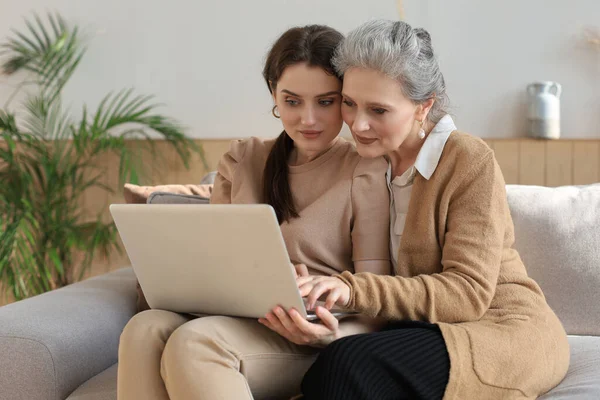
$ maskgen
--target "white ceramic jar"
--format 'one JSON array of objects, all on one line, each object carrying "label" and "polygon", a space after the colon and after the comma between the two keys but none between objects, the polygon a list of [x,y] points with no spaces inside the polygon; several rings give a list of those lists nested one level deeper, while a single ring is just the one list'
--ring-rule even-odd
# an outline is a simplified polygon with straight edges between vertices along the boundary
[{"label": "white ceramic jar", "polygon": [[536,82],[527,86],[527,90],[529,97],[528,122],[528,135],[535,138],[552,139],[558,139],[560,136],[560,95],[562,91],[561,85],[555,82]]}]

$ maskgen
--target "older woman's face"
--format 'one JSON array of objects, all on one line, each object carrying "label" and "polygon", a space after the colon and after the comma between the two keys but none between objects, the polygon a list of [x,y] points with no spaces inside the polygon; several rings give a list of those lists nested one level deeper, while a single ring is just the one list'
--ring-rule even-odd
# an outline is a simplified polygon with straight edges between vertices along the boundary
[{"label": "older woman's face", "polygon": [[403,95],[400,83],[393,79],[375,70],[359,68],[351,68],[345,72],[342,93],[343,97],[342,114],[344,121],[348,125],[355,140],[359,154],[364,157],[373,158],[389,153],[398,149],[415,127],[417,105]]}]

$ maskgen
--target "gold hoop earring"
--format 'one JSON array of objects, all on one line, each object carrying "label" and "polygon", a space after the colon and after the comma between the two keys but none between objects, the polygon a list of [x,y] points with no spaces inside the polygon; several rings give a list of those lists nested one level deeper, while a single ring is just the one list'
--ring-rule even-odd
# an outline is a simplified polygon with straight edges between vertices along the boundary
[{"label": "gold hoop earring", "polygon": [[274,105],[272,109],[272,114],[275,118],[280,119],[280,115],[278,114],[276,114],[277,109],[277,105]]},{"label": "gold hoop earring", "polygon": [[419,121],[418,121],[420,125],[420,129],[418,135],[418,136],[422,141],[425,138],[426,134],[423,128],[424,122],[423,120]]}]

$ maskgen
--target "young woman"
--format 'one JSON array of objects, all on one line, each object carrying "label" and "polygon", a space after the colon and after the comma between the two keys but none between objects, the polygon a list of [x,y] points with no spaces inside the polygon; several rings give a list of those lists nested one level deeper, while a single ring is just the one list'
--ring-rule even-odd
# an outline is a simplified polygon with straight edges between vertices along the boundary
[{"label": "young woman", "polygon": [[[307,26],[286,31],[271,48],[262,73],[274,100],[273,115],[281,120],[284,130],[275,140],[250,139],[233,142],[229,151],[220,161],[210,203],[268,203],[275,209],[291,261],[315,275],[329,275],[345,271],[383,274],[390,273],[389,242],[389,196],[384,174],[387,164],[383,158],[362,159],[351,144],[338,137],[343,122],[341,116],[341,82],[330,61],[342,38],[341,33],[324,26]],[[127,325],[121,337],[119,353],[118,399],[232,399],[273,398],[298,394],[303,375],[314,360],[319,348],[344,335],[374,331],[380,326],[375,319],[349,318],[339,322],[325,309],[318,310],[322,324],[308,324],[319,333],[319,340],[305,339],[304,343],[294,344],[253,319],[218,316],[192,319],[188,316],[160,310],[145,311],[135,316]]]}]

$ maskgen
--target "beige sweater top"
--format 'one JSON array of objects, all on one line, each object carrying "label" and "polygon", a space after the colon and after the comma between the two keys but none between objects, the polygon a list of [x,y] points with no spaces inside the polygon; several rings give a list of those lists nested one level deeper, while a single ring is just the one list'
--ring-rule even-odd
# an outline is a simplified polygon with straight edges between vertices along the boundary
[{"label": "beige sweater top", "polygon": [[398,320],[403,319],[428,321],[439,324],[446,342],[451,362],[450,377],[444,399],[533,399],[557,385],[565,375],[569,364],[569,346],[561,323],[547,304],[539,286],[529,277],[517,252],[513,249],[514,229],[508,206],[503,177],[491,149],[480,139],[455,131],[448,138],[438,165],[428,181],[418,173],[415,177],[399,251],[396,276],[381,276],[365,273],[353,275],[345,271],[340,277],[351,287],[350,308],[375,316]]},{"label": "beige sweater top", "polygon": [[[281,229],[291,261],[306,264],[311,274],[332,274],[344,271],[354,271],[353,261],[389,260],[389,198],[385,175],[387,164],[383,158],[371,159],[362,159],[351,144],[339,137],[332,147],[318,158],[302,165],[289,167],[289,181],[296,208],[300,217],[283,223]],[[241,204],[262,203],[262,177],[268,155],[275,141],[252,138],[232,141],[229,152],[224,155],[217,168],[217,174],[210,201],[215,204],[234,203]]]}]

